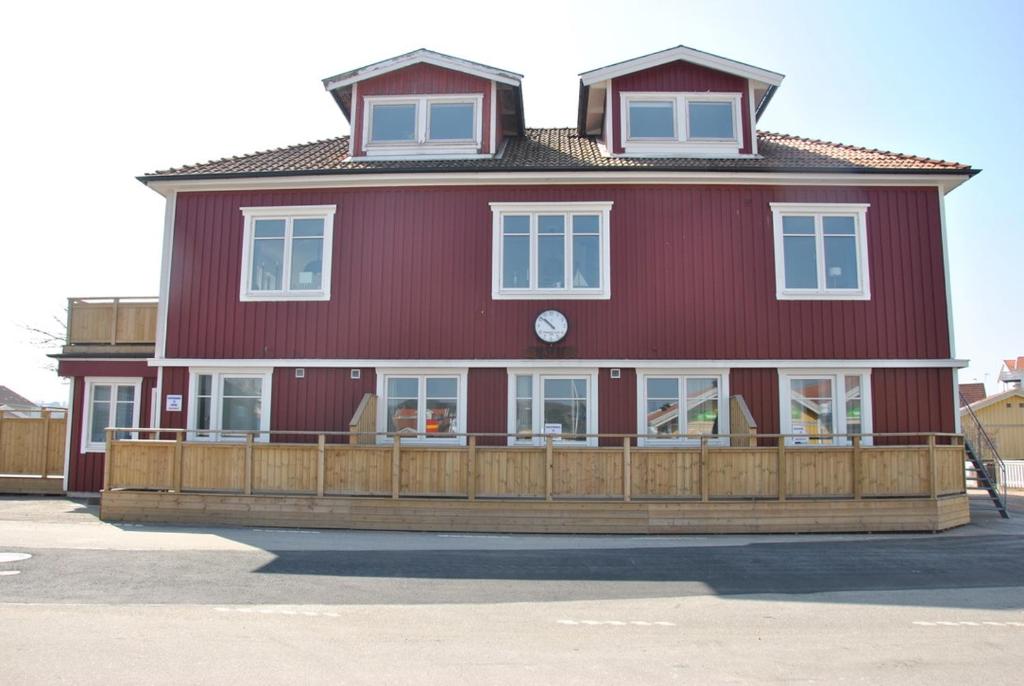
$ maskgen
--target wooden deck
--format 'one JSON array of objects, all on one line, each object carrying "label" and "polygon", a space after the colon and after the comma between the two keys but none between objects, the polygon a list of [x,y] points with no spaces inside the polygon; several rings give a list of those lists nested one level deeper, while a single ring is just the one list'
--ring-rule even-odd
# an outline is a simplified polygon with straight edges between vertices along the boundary
[{"label": "wooden deck", "polygon": [[603,437],[621,441],[620,447],[568,447],[549,437],[540,446],[477,446],[478,441],[494,435],[469,435],[466,446],[405,445],[400,439],[387,446],[352,442],[351,434],[313,434],[307,443],[257,442],[252,434],[243,442],[187,441],[179,430],[174,440],[110,440],[100,516],[109,521],[148,521],[444,531],[631,533],[835,531],[936,531],[969,522],[960,437],[930,433],[905,446],[892,444],[911,437],[892,434],[853,438],[842,445],[812,447],[787,445],[786,437],[757,435],[756,441],[773,440],[778,444],[766,447],[708,445],[712,437],[702,437],[694,447],[638,448],[634,436]]},{"label": "wooden deck", "polygon": [[13,413],[0,410],[0,494],[58,494],[63,492],[63,482],[66,412],[62,410],[42,410],[27,417],[17,416]]}]

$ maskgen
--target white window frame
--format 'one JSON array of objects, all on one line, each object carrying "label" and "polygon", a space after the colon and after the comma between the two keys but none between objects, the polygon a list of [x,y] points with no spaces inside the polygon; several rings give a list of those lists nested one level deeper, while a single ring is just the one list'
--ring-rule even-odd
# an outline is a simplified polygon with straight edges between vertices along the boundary
[{"label": "white window frame", "polygon": [[[861,376],[861,434],[869,434],[873,433],[873,421],[871,378],[871,369],[861,368],[831,368],[827,369],[778,369],[779,379],[778,383],[780,416],[780,434],[793,434],[793,427],[790,409],[792,380],[830,378],[832,381],[833,395],[832,402],[836,436],[847,433],[846,392],[846,376]],[[816,442],[798,443],[795,437],[790,436],[785,439],[785,443],[790,446],[815,448],[848,445],[853,442],[849,437],[840,437],[831,442]],[[873,439],[869,436],[865,436],[861,445],[871,445]],[[839,402],[842,398],[841,409]]]},{"label": "white window frame", "polygon": [[[376,368],[376,384],[377,406],[376,419],[377,431],[381,433],[387,432],[387,381],[391,378],[418,378],[418,402],[417,431],[425,431],[426,379],[436,377],[457,377],[458,395],[456,406],[456,433],[466,434],[468,425],[467,408],[468,368],[429,369],[421,368]],[[425,436],[401,437],[401,445],[466,445],[466,435],[452,437],[431,437]],[[389,445],[393,443],[393,437],[378,434],[376,443]]]},{"label": "white window frame", "polygon": [[[652,378],[670,378],[677,379],[680,385],[680,402],[685,401],[685,383],[687,379],[698,378],[715,378],[718,382],[718,422],[719,434],[728,434],[730,429],[729,400],[729,369],[679,369],[665,368],[663,369],[645,369],[637,372],[637,430],[639,447],[677,446],[700,446],[700,439],[684,435],[673,437],[660,438],[643,436],[647,429],[647,379]],[[729,446],[731,441],[728,436],[706,440],[708,445]],[[683,408],[680,408],[680,425],[685,423]]]},{"label": "white window frame", "polygon": [[[254,436],[255,442],[269,442],[271,421],[272,382],[273,368],[239,368],[189,367],[189,397],[187,417],[187,440],[194,441],[223,442],[236,442],[245,440],[244,432],[226,436],[220,432],[222,418],[223,380],[233,378],[261,378],[261,412],[259,433]],[[211,381],[211,413],[209,429],[201,430],[196,427],[198,402],[197,395],[199,387],[198,380],[199,375],[209,375],[213,377]],[[209,435],[201,435],[208,430]]]},{"label": "white window frame", "polygon": [[[537,446],[546,444],[546,438],[543,433],[543,379],[576,379],[585,378],[588,384],[587,425],[586,434],[598,434],[599,422],[598,385],[599,370],[595,368],[508,368],[507,393],[508,397],[507,428],[509,446]],[[532,437],[523,439],[517,437],[516,394],[516,376],[532,376],[532,426],[541,428],[541,433],[534,433]],[[598,438],[591,436],[583,440],[565,440],[558,438],[553,440],[554,445],[598,447]]]},{"label": "white window frame", "polygon": [[[490,202],[492,213],[492,299],[497,300],[606,300],[611,298],[610,215],[613,202],[570,202],[550,203]],[[530,215],[530,280],[533,285],[538,277],[538,215],[561,215],[565,217],[565,264],[566,286],[559,288],[507,288],[503,286],[502,272],[503,266],[503,218],[507,215]],[[572,215],[599,215],[599,241],[600,251],[599,264],[601,283],[600,288],[579,288],[571,286],[572,262]]]},{"label": "white window frame", "polygon": [[[867,213],[870,203],[798,203],[776,202],[770,204],[773,221],[777,300],[871,300],[867,232]],[[858,288],[850,289],[828,288],[825,284],[825,268],[823,222],[824,216],[836,216],[853,217],[855,222],[855,243],[857,251]],[[787,288],[785,284],[785,265],[783,220],[784,216],[809,216],[814,218],[815,234],[816,266],[819,286],[813,289]]]},{"label": "white window frame", "polygon": [[[300,205],[296,206],[276,206],[240,207],[244,220],[240,301],[326,301],[331,299],[331,270],[334,223],[338,205]],[[316,290],[291,290],[291,262],[294,219],[323,218],[324,224],[321,289]],[[252,290],[252,265],[255,219],[280,219],[286,221],[284,244],[282,279],[283,290]]]},{"label": "white window frame", "polygon": [[[378,96],[363,96],[362,148],[366,156],[404,156],[421,154],[438,155],[455,155],[478,152],[482,145],[483,93],[445,94]],[[450,139],[430,140],[429,133],[430,104],[457,103],[474,105],[472,138],[455,140]],[[410,104],[415,106],[415,132],[413,141],[373,141],[373,108],[377,105],[397,105]]]},{"label": "white window frame", "polygon": [[[140,420],[142,377],[85,377],[84,395],[81,432],[81,453],[106,453],[106,442],[98,443],[90,441],[90,432],[93,408],[92,395],[94,386],[111,385],[111,410],[116,401],[116,386],[132,386],[134,390],[134,400],[132,426],[139,427]],[[138,439],[138,432],[130,432],[132,439]],[[110,428],[109,423],[114,417],[108,416],[108,428]]]},{"label": "white window frame", "polygon": [[[621,92],[620,97],[620,131],[622,144],[626,154],[672,155],[685,154],[705,154],[709,155],[728,154],[736,155],[743,148],[745,137],[743,129],[740,92]],[[688,106],[690,102],[729,102],[732,106],[734,137],[729,139],[691,138],[689,134],[689,113]],[[672,101],[674,105],[674,138],[630,137],[630,104],[634,102],[648,102],[653,101]]]}]

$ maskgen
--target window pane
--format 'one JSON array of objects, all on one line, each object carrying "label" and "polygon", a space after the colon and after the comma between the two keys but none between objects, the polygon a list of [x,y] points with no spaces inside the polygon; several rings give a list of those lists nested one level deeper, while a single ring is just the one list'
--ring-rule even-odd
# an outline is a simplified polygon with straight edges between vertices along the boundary
[{"label": "window pane", "polygon": [[670,435],[679,434],[679,404],[678,399],[648,399],[647,401],[646,417],[647,427],[646,432],[651,434]]},{"label": "window pane", "polygon": [[718,420],[719,402],[718,380],[714,378],[693,378],[686,381],[687,396],[687,434],[719,434]]},{"label": "window pane", "polygon": [[430,105],[429,122],[429,140],[465,140],[474,138],[474,105],[470,103],[435,103]]},{"label": "window pane", "polygon": [[503,237],[502,260],[502,288],[530,288],[530,281],[529,265],[530,259],[530,239],[528,235],[515,235]]},{"label": "window pane", "polygon": [[845,406],[847,425],[846,432],[849,434],[859,434],[863,431],[862,416],[861,376],[845,376],[846,395]]},{"label": "window pane", "polygon": [[532,398],[532,376],[528,375],[518,375],[516,378],[516,397],[521,399],[524,398]]},{"label": "window pane", "polygon": [[544,424],[560,424],[562,434],[586,434],[587,422],[587,408],[585,399],[572,400],[552,399],[546,399],[544,403]]},{"label": "window pane", "polygon": [[415,139],[416,106],[412,104],[402,104],[398,105],[372,105],[372,124],[371,128],[373,141],[411,141]]},{"label": "window pane", "polygon": [[414,398],[404,399],[389,397],[387,404],[387,432],[413,432],[417,431],[418,407],[418,400]]},{"label": "window pane", "polygon": [[573,234],[598,234],[600,225],[600,217],[596,215],[573,215],[572,220]]},{"label": "window pane", "polygon": [[257,397],[261,396],[262,379],[254,378],[223,378],[223,396],[238,396]]},{"label": "window pane", "polygon": [[256,238],[283,238],[285,234],[286,220],[282,219],[256,219],[254,222],[254,234]]},{"label": "window pane", "polygon": [[732,102],[689,102],[688,106],[689,122],[689,137],[695,139],[735,139]]},{"label": "window pane", "polygon": [[110,420],[110,408],[111,386],[93,386],[90,414],[89,441],[95,443],[104,443],[106,439],[105,430]]},{"label": "window pane", "polygon": [[388,383],[387,394],[389,398],[418,398],[418,387],[419,381],[415,378],[389,378]]},{"label": "window pane", "polygon": [[428,378],[426,381],[426,394],[428,398],[457,398],[458,379],[454,378]]},{"label": "window pane", "polygon": [[629,138],[675,138],[674,120],[674,104],[670,101],[650,102],[630,102],[629,107]]},{"label": "window pane", "polygon": [[196,429],[210,429],[212,401],[211,397],[197,397],[196,424]]},{"label": "window pane", "polygon": [[293,224],[293,236],[298,237],[322,237],[324,234],[324,218],[295,218]]},{"label": "window pane", "polygon": [[204,375],[198,375],[198,389],[197,394],[200,395],[208,396],[212,394],[212,375],[202,374]]},{"label": "window pane", "polygon": [[456,399],[441,399],[426,397],[426,404],[425,433],[452,433],[458,431],[456,422],[457,408]]},{"label": "window pane", "polygon": [[291,279],[291,288],[297,290],[319,290],[322,286],[323,238],[302,238],[293,240],[292,250]]},{"label": "window pane", "polygon": [[221,429],[226,430],[253,431],[259,430],[260,422],[261,400],[257,398],[245,397],[235,398],[226,396],[223,400]]},{"label": "window pane", "polygon": [[826,288],[856,289],[858,285],[857,253],[856,238],[852,236],[844,236],[826,235],[824,241]]},{"label": "window pane", "polygon": [[[118,401],[116,404],[114,425],[118,427],[134,427],[134,421],[134,387],[119,387],[118,395],[121,396],[120,389],[126,388],[129,390],[132,397],[125,401]],[[131,437],[131,432],[124,431],[115,433],[117,439],[126,439]]]},{"label": "window pane", "polygon": [[516,433],[532,433],[532,399],[518,399],[516,402]]},{"label": "window pane", "polygon": [[833,412],[833,387],[832,380],[828,378],[819,379],[794,379],[790,381],[791,403],[791,421],[793,433],[815,436],[834,433]]},{"label": "window pane", "polygon": [[573,272],[572,284],[573,288],[600,288],[600,254],[599,237],[595,235],[574,235],[573,240],[572,268]]},{"label": "window pane", "polygon": [[546,398],[586,398],[587,394],[587,383],[585,379],[544,379],[544,394]]},{"label": "window pane", "polygon": [[503,217],[503,231],[507,234],[529,234],[530,226],[530,217],[521,215],[507,215]]},{"label": "window pane", "polygon": [[540,215],[538,218],[538,232],[541,234],[564,234],[565,230],[565,220],[564,216],[558,215]]},{"label": "window pane", "polygon": [[647,378],[647,394],[648,398],[661,399],[679,399],[679,380],[674,378]]},{"label": "window pane", "polygon": [[783,230],[785,235],[798,234],[814,235],[815,231],[814,222],[814,217],[810,216],[783,216]]},{"label": "window pane", "polygon": [[785,268],[785,287],[790,289],[817,288],[817,263],[815,238],[811,236],[783,236],[784,244],[783,248]]},{"label": "window pane", "polygon": [[121,385],[117,387],[117,402],[130,402],[134,400],[135,396],[135,386],[130,386]]},{"label": "window pane", "polygon": [[253,241],[252,276],[251,286],[253,291],[266,290],[282,290],[284,239],[260,239]]},{"label": "window pane", "polygon": [[561,288],[565,286],[565,250],[564,235],[543,235],[538,237],[538,288]]},{"label": "window pane", "polygon": [[855,226],[855,219],[851,216],[825,216],[822,218],[823,224],[823,233],[826,235],[855,235],[856,231]]}]

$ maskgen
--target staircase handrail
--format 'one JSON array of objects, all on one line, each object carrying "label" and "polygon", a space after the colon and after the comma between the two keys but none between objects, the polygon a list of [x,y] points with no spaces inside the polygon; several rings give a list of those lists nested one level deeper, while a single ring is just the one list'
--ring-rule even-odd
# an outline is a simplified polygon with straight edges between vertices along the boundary
[{"label": "staircase handrail", "polygon": [[[966,409],[973,423],[973,427],[977,430],[978,439],[983,439],[991,455],[992,462],[999,472],[998,486],[1002,494],[1003,501],[1005,504],[1007,495],[1006,488],[1006,468],[1004,460],[1001,457],[994,443],[975,412],[971,406],[966,400],[961,393],[960,398],[962,408]],[[985,457],[979,454],[979,459],[983,462]]]}]

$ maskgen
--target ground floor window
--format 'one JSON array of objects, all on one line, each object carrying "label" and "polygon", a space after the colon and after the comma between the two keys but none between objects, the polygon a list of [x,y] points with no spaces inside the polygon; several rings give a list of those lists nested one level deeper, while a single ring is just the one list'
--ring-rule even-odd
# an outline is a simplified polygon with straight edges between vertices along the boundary
[{"label": "ground floor window", "polygon": [[[189,438],[203,440],[243,440],[247,432],[265,432],[270,430],[270,398],[272,370],[235,370],[191,369],[190,374],[190,387],[191,397],[188,416]],[[265,434],[255,436],[255,440],[269,441],[269,435]]]},{"label": "ground floor window", "polygon": [[[82,427],[82,452],[106,452],[106,428],[111,427],[123,428],[139,426],[139,419],[142,378],[104,378],[86,377],[85,382],[85,398]],[[138,437],[136,432],[120,431],[115,433],[115,438],[122,439]]]},{"label": "ground floor window", "polygon": [[516,434],[510,438],[510,443],[543,443],[545,434],[554,434],[556,441],[596,445],[597,439],[583,435],[597,433],[597,370],[562,372],[536,372],[524,370],[510,370],[509,434]]},{"label": "ground floor window", "polygon": [[[870,373],[865,370],[836,370],[827,372],[797,370],[793,371],[780,371],[780,406],[781,430],[783,434],[794,434],[786,441],[792,445],[812,445],[849,444],[849,435],[871,433],[870,388]],[[863,441],[870,444],[870,437]]]},{"label": "ground floor window", "polygon": [[[466,370],[445,370],[418,372],[411,370],[378,370],[378,431],[402,435],[404,443],[412,442],[465,444],[465,437],[449,435],[466,432],[465,424]],[[380,437],[380,442],[391,442],[390,437]]]},{"label": "ground floor window", "polygon": [[[725,371],[702,370],[698,372],[682,372],[674,370],[661,370],[638,374],[638,433],[647,435],[639,443],[658,445],[699,443],[701,435],[712,435],[729,432],[727,376]],[[710,439],[711,444],[728,444],[728,438]]]}]

